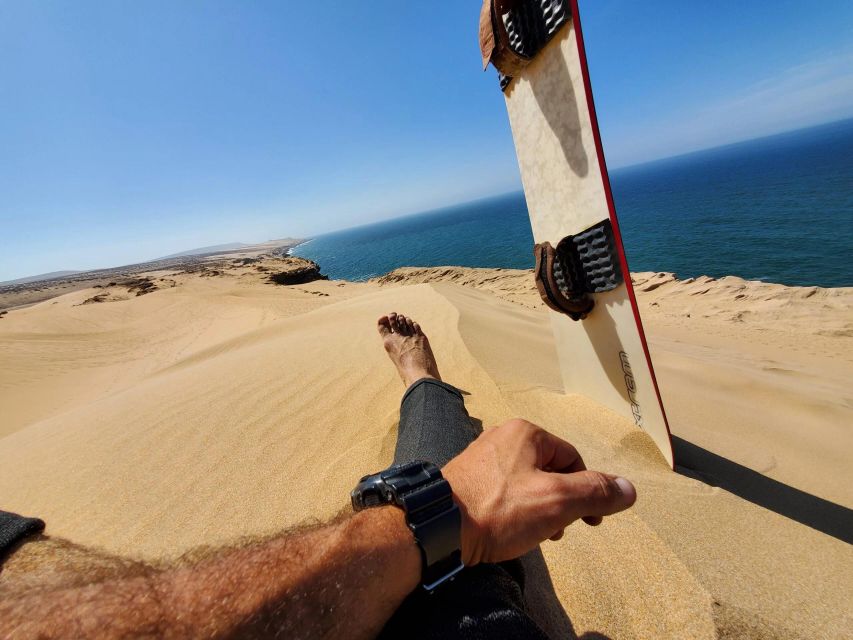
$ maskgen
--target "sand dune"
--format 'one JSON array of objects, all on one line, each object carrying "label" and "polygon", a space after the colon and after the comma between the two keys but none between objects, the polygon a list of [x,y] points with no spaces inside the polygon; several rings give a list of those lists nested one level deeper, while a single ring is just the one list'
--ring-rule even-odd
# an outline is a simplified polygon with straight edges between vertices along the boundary
[{"label": "sand dune", "polygon": [[[779,481],[848,507],[853,507],[853,484],[837,480],[848,476],[853,444],[849,425],[853,424],[853,394],[849,382],[853,376],[853,288],[788,287],[731,277],[678,280],[670,273],[635,273],[633,278],[662,392],[674,432],[689,441]],[[399,269],[372,282],[383,285],[450,282],[482,290],[529,308],[545,309],[533,286],[530,271],[443,267]]]},{"label": "sand dune", "polygon": [[[486,424],[522,415],[575,442],[590,465],[634,479],[640,497],[637,506],[596,528],[574,525],[562,541],[542,545],[554,590],[569,617],[550,620],[565,635],[595,632],[614,638],[842,638],[851,627],[849,604],[853,598],[853,553],[843,534],[853,500],[849,479],[853,308],[853,289],[803,290],[731,279],[678,281],[669,274],[635,275],[664,397],[686,469],[671,473],[649,439],[627,421],[583,398],[563,394],[549,321],[526,272],[451,268],[399,270],[371,283],[318,282],[284,287],[271,285],[255,264],[229,268],[216,277],[160,273],[164,286],[149,294],[82,305],[101,290],[82,290],[7,314],[0,322],[0,407],[0,507],[45,518],[49,534],[124,556],[152,560],[172,558],[199,546],[226,544],[241,536],[265,534],[338,512],[359,475],[386,466],[392,457],[401,385],[380,346],[374,327],[376,316],[395,308],[417,317],[430,335],[444,378],[465,390],[469,413]],[[323,478],[311,491],[301,490],[304,477]],[[533,600],[548,600],[547,588]]]}]

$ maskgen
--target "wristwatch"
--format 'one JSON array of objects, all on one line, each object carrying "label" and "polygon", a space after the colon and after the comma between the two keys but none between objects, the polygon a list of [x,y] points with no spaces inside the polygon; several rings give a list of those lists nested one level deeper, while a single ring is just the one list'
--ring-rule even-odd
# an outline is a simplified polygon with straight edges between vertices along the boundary
[{"label": "wristwatch", "polygon": [[392,466],[378,473],[364,476],[351,492],[352,508],[357,512],[368,508],[389,504],[399,506],[406,513],[406,521],[420,549],[422,558],[422,587],[431,592],[441,584],[451,579],[464,568],[461,556],[461,512],[453,500],[451,487],[436,465],[423,461],[414,461],[406,464]]}]

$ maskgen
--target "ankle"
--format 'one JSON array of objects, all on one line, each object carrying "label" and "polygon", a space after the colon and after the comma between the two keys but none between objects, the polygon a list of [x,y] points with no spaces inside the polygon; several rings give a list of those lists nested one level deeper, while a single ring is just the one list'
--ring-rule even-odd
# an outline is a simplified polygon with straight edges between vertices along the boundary
[{"label": "ankle", "polygon": [[440,378],[427,371],[421,371],[417,372],[405,373],[402,377],[403,381],[407,388],[410,387],[417,382],[424,379],[429,379],[440,380]]}]

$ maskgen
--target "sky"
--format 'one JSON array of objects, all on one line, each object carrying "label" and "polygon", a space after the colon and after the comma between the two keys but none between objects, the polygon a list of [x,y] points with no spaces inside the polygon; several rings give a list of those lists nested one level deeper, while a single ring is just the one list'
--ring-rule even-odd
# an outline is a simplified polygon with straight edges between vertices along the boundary
[{"label": "sky", "polygon": [[[205,245],[300,237],[519,189],[520,180],[505,109],[493,69],[482,73],[477,42],[478,1],[463,0],[435,2],[306,3],[290,1],[148,0],[144,2],[0,0],[0,281],[54,270],[95,268],[132,263]],[[593,89],[608,165],[613,168],[853,116],[853,1],[720,0],[719,2],[580,0]]]}]

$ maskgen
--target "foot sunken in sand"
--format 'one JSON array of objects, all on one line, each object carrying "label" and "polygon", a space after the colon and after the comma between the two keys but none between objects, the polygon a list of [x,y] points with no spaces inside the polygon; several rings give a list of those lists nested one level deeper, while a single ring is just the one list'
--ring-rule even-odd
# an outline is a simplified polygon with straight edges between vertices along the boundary
[{"label": "foot sunken in sand", "polygon": [[407,387],[422,378],[432,378],[440,380],[437,364],[426,335],[422,331],[420,326],[410,318],[393,312],[378,319],[378,331],[383,339],[384,347],[390,358],[395,365],[402,380]]}]

